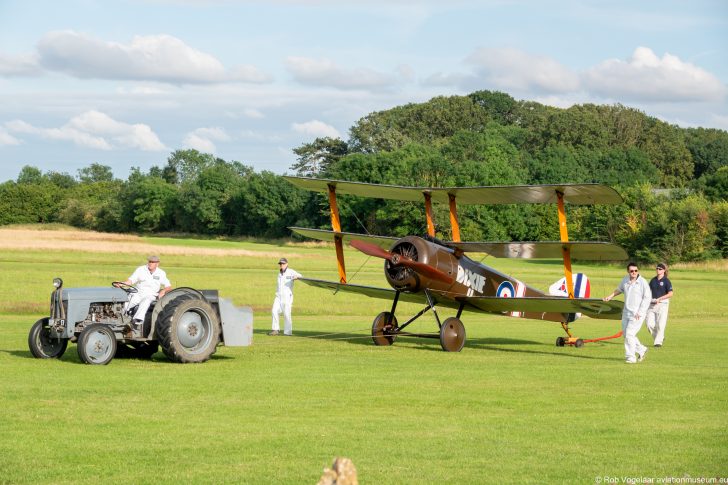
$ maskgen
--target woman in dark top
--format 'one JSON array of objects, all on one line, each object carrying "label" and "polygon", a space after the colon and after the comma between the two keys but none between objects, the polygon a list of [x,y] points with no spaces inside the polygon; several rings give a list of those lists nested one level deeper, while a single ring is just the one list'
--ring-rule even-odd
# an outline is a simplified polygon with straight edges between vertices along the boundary
[{"label": "woman in dark top", "polygon": [[651,304],[647,311],[646,320],[647,327],[654,339],[654,346],[660,348],[663,344],[664,336],[667,320],[669,308],[669,300],[673,295],[673,288],[668,276],[667,264],[663,263],[658,263],[656,267],[656,275],[649,283],[652,294]]}]

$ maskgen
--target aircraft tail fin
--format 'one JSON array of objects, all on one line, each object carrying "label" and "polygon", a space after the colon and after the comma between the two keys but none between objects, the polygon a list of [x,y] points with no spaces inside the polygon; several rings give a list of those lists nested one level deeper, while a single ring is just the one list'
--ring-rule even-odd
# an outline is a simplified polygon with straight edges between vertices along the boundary
[{"label": "aircraft tail fin", "polygon": [[[587,276],[582,273],[577,273],[572,275],[574,294],[574,298],[589,298],[591,293],[590,282]],[[568,292],[566,282],[566,278],[562,277],[549,287],[549,294],[553,296],[559,296],[568,297]],[[581,313],[569,314],[574,316],[572,321],[581,317]]]},{"label": "aircraft tail fin", "polygon": [[[574,291],[574,298],[589,298],[591,292],[589,279],[584,273],[577,273],[572,275]],[[568,292],[565,277],[562,277],[549,287],[549,294],[552,296],[561,296],[568,297]]]}]

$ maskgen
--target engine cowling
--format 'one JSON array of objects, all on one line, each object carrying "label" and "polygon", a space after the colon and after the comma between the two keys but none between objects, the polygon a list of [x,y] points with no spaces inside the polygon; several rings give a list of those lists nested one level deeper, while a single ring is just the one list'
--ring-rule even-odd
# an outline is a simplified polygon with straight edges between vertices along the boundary
[{"label": "engine cowling", "polygon": [[458,261],[451,249],[436,244],[416,236],[408,236],[397,241],[389,251],[393,254],[392,261],[385,261],[384,266],[386,279],[391,286],[397,290],[409,292],[416,292],[426,288],[448,291],[453,285],[424,276],[411,268],[396,263],[399,255],[411,260],[430,265],[455,279],[457,275]]}]

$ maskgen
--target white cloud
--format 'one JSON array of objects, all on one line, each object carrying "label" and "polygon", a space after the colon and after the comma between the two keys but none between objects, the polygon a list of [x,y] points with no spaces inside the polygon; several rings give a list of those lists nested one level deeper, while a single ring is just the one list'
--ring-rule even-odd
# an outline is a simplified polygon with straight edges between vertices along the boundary
[{"label": "white cloud", "polygon": [[288,70],[293,76],[295,80],[303,84],[318,86],[328,86],[340,89],[368,89],[390,87],[394,84],[395,80],[394,76],[367,68],[344,69],[328,59],[315,59],[303,57],[288,57],[285,63]]},{"label": "white cloud", "polygon": [[36,57],[32,55],[14,56],[7,56],[0,53],[0,76],[33,76],[38,74],[42,71],[38,65]]},{"label": "white cloud", "polygon": [[65,124],[58,128],[44,128],[36,127],[22,120],[16,120],[5,123],[6,129],[11,132],[34,135],[47,139],[70,141],[82,147],[104,150],[111,150],[117,148],[137,148],[144,151],[161,151],[167,149],[147,124],[129,124],[117,121],[102,112],[92,110],[83,113],[71,119]]},{"label": "white cloud", "polygon": [[217,127],[211,127],[207,128],[198,128],[186,135],[182,143],[187,147],[206,153],[216,153],[217,148],[214,142],[217,141],[228,141],[231,139],[224,129]]},{"label": "white cloud", "polygon": [[272,135],[259,132],[251,130],[243,130],[239,133],[242,138],[266,142],[280,142],[282,139],[282,137],[278,135]]},{"label": "white cloud", "polygon": [[728,115],[711,114],[710,118],[711,122],[711,126],[722,129],[728,131]]},{"label": "white cloud", "polygon": [[265,117],[265,115],[260,111],[256,109],[250,108],[244,110],[244,115],[249,118],[254,119],[261,119]]},{"label": "white cloud", "polygon": [[236,82],[262,83],[270,81],[270,77],[253,66],[239,66],[227,71],[220,61],[211,55],[190,47],[181,40],[169,35],[135,36],[129,44],[105,41],[72,31],[54,31],[46,34],[39,42],[37,47],[40,64],[46,69],[63,72],[76,77],[127,80],[150,80],[173,83],[203,83]]},{"label": "white cloud", "polygon": [[0,146],[4,146],[19,145],[21,141],[13,136],[3,129],[0,128]]},{"label": "white cloud", "polygon": [[456,86],[464,84],[469,80],[473,80],[473,76],[469,74],[457,73],[450,73],[436,72],[423,80],[423,84],[427,86]]},{"label": "white cloud", "polygon": [[318,120],[313,120],[303,123],[293,123],[292,127],[294,131],[310,136],[319,137],[341,138],[340,133],[332,126]]},{"label": "white cloud", "polygon": [[575,72],[549,57],[533,55],[514,48],[497,49],[493,48],[481,48],[474,51],[465,61],[474,65],[476,69],[475,77],[470,81],[475,81],[480,88],[488,87],[510,91],[533,91],[539,93],[560,93],[576,91],[579,87],[579,77]]},{"label": "white cloud", "polygon": [[648,47],[638,47],[627,61],[616,59],[609,59],[586,71],[583,75],[584,85],[592,93],[614,99],[626,99],[644,101],[715,101],[724,99],[728,91],[723,83],[712,74],[690,63],[682,61],[676,56],[666,53],[660,58]]}]

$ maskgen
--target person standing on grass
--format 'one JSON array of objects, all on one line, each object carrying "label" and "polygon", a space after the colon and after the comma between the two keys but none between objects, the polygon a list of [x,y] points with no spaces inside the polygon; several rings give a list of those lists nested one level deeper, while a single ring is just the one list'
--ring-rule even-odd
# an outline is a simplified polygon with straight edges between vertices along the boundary
[{"label": "person standing on grass", "polygon": [[622,293],[626,294],[622,317],[622,330],[624,337],[625,355],[626,363],[633,364],[644,360],[648,348],[642,344],[636,336],[639,331],[645,318],[652,296],[649,284],[639,273],[638,265],[631,261],[627,267],[628,274],[624,277],[617,288],[602,300],[609,301],[614,297]]},{"label": "person standing on grass", "polygon": [[668,274],[667,265],[661,262],[656,265],[656,276],[651,280],[649,284],[652,294],[651,304],[647,312],[646,319],[646,324],[648,329],[652,335],[654,343],[654,347],[660,348],[663,343],[669,308],[669,300],[673,295],[673,288],[670,280],[667,278]]},{"label": "person standing on grass", "polygon": [[279,265],[279,272],[277,280],[277,288],[272,310],[272,329],[269,335],[280,335],[279,314],[283,312],[284,320],[284,335],[288,336],[292,335],[292,319],[291,314],[293,299],[293,290],[294,280],[301,278],[301,274],[288,267],[288,262],[286,258],[281,258],[278,263]]}]

